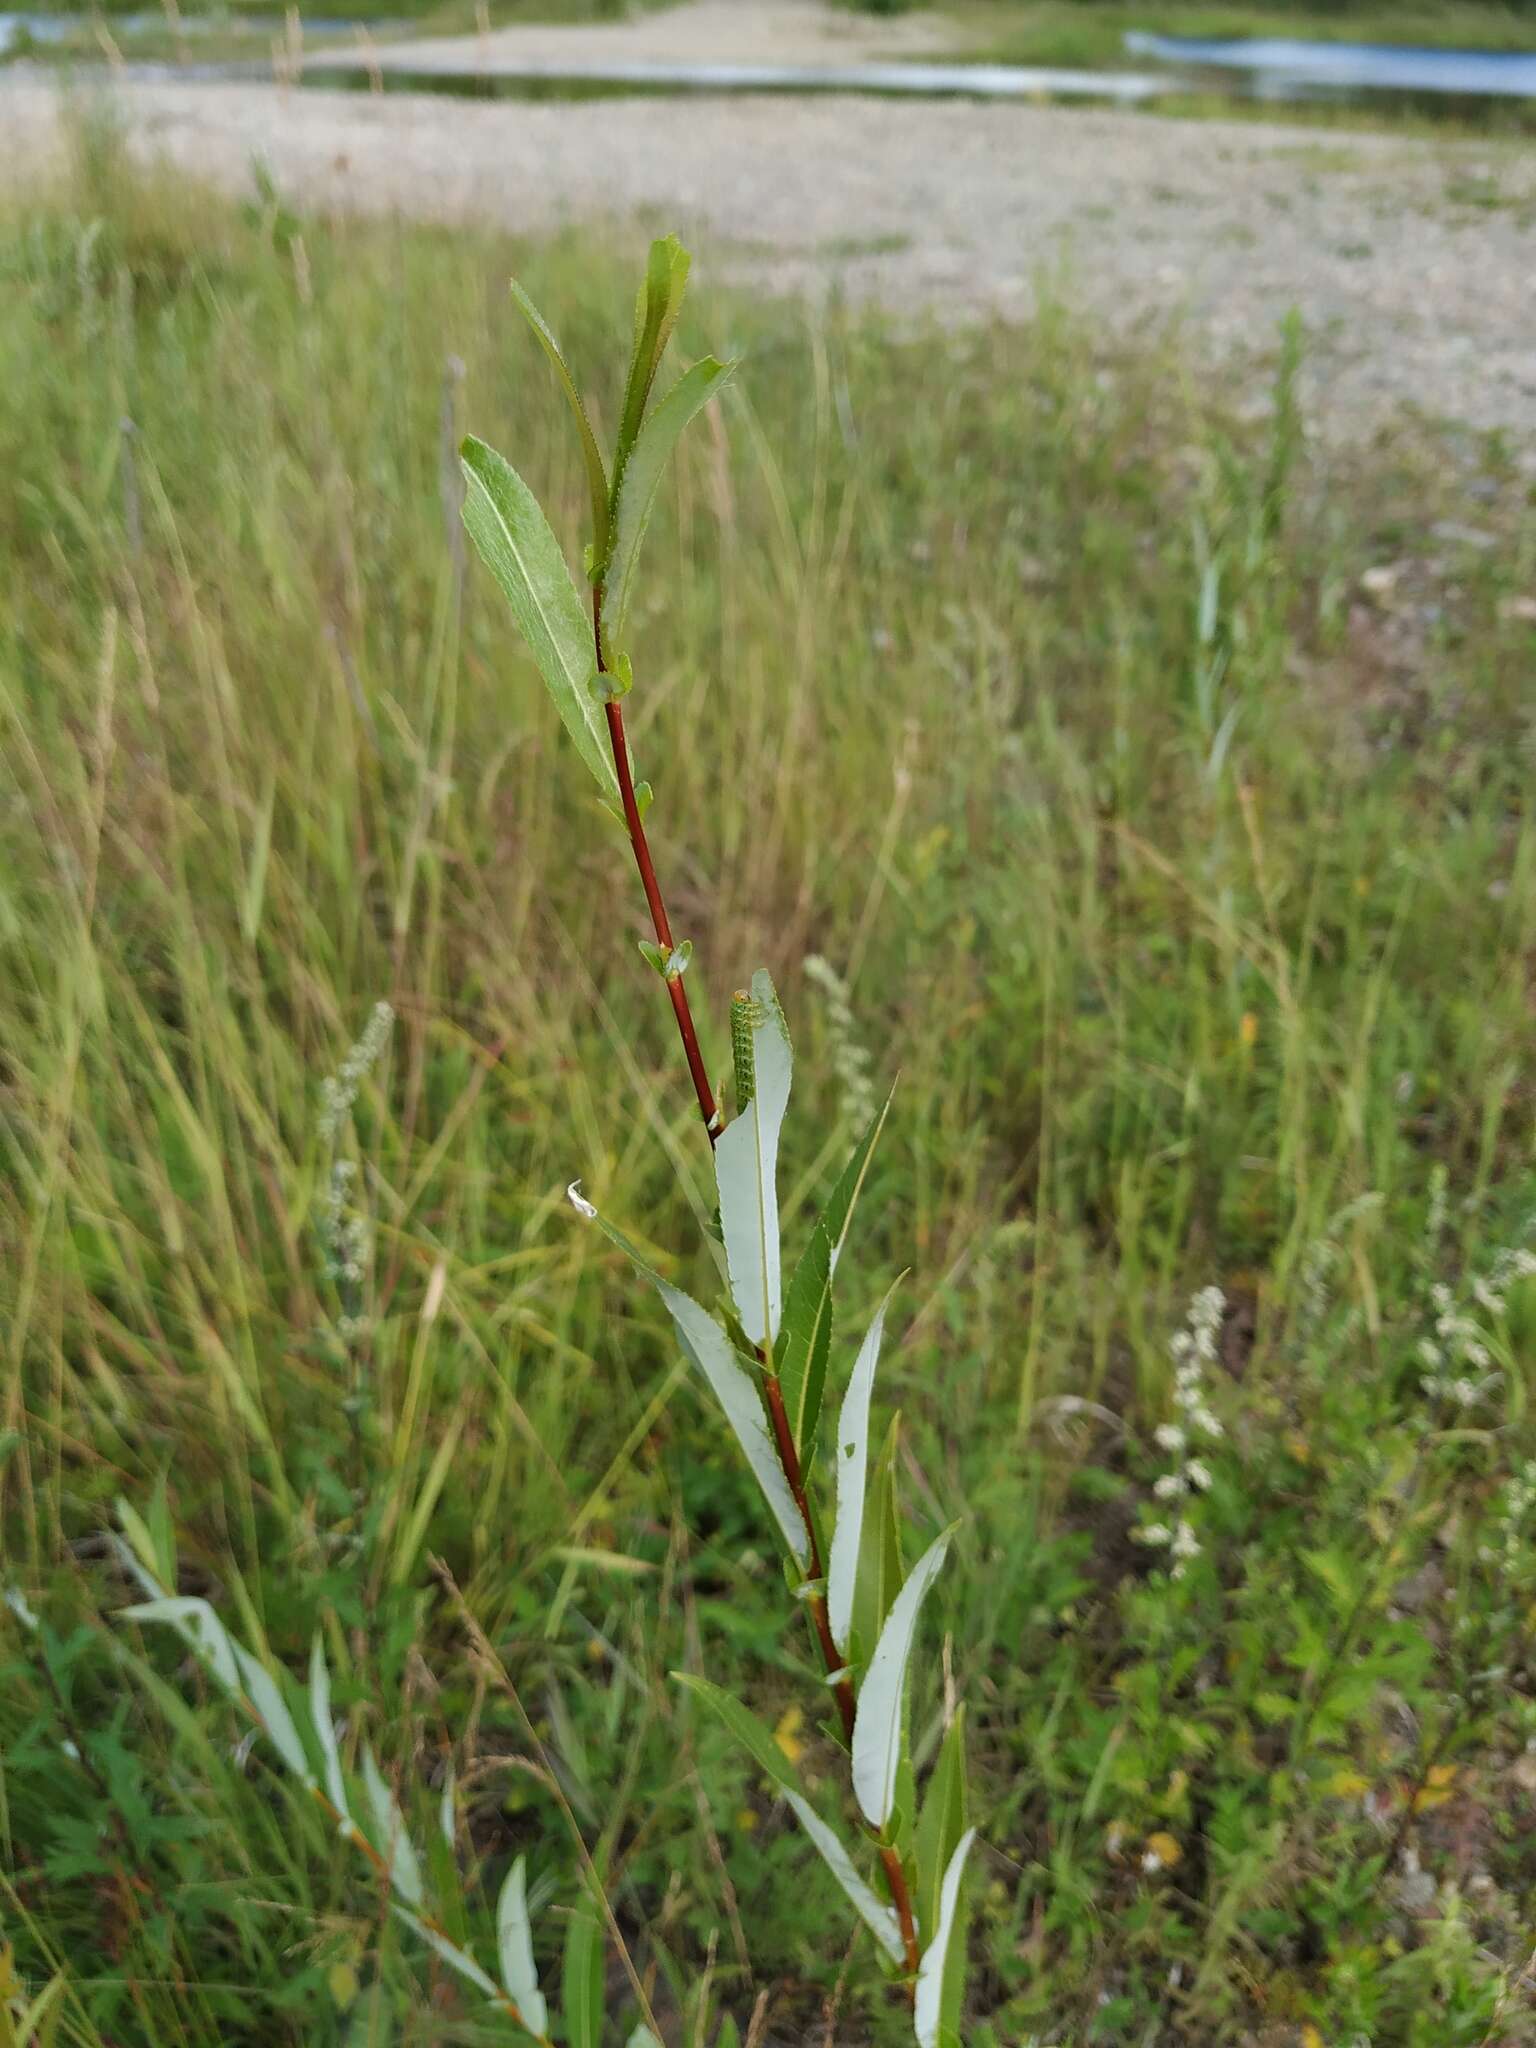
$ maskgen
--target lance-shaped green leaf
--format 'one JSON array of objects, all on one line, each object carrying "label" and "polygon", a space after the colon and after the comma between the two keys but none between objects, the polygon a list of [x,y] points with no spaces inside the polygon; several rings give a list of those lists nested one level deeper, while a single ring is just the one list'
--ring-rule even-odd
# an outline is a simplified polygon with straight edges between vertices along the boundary
[{"label": "lance-shaped green leaf", "polygon": [[714,1155],[720,1215],[732,1298],[747,1339],[759,1347],[771,1347],[777,1337],[781,1311],[781,1282],[776,1176],[779,1141],[792,1080],[792,1054],[787,1027],[770,975],[761,968],[753,976],[750,999],[737,1004],[737,1045],[751,1057],[745,1076],[751,1091],[717,1142]]},{"label": "lance-shaped green leaf", "polygon": [[310,1669],[309,1706],[324,1764],[325,1789],[331,1802],[341,1817],[341,1831],[345,1836],[353,1831],[341,1758],[333,1724],[330,1677],[319,1632],[312,1640]]},{"label": "lance-shaped green leaf", "polygon": [[518,1856],[499,1894],[497,1917],[498,1943],[503,1984],[532,2032],[541,2035],[547,2031],[547,2006],[538,1982],[532,1951],[531,1930],[527,1906],[525,1858]]},{"label": "lance-shaped green leaf", "polygon": [[940,1888],[937,1922],[921,1956],[915,1990],[914,2025],[918,2048],[941,2048],[941,2024],[946,1966],[955,1925],[964,1863],[977,1832],[972,1827],[963,1834],[950,1858]]},{"label": "lance-shaped green leaf", "polygon": [[848,1655],[861,1544],[868,1458],[869,1411],[874,1376],[878,1362],[886,1312],[894,1291],[894,1283],[872,1320],[857,1357],[839,1414],[836,1442],[836,1513],[829,1560],[827,1595],[828,1617],[833,1639],[840,1652]]},{"label": "lance-shaped green leaf", "polygon": [[470,1955],[405,1907],[397,1903],[392,1907],[397,1916],[434,1950],[442,1960],[490,1999],[499,2003],[502,1995],[495,1983]]},{"label": "lance-shaped green leaf", "polygon": [[852,1745],[852,1774],[855,1794],[865,1818],[876,1828],[885,1828],[894,1804],[902,1744],[905,1679],[921,1604],[946,1555],[952,1532],[947,1530],[932,1543],[912,1571],[887,1615],[860,1692]]},{"label": "lance-shaped green leaf", "polygon": [[126,1620],[163,1622],[173,1627],[211,1670],[218,1682],[229,1692],[237,1695],[243,1688],[234,1644],[207,1600],[188,1596],[158,1598],[122,1609],[118,1616]]},{"label": "lance-shaped green leaf", "polygon": [[834,1323],[832,1281],[873,1151],[891,1103],[889,1095],[854,1150],[797,1264],[786,1296],[776,1356],[786,1410],[803,1465],[808,1463],[815,1444]]},{"label": "lance-shaped green leaf", "polygon": [[266,1733],[288,1767],[307,1785],[315,1783],[301,1739],[275,1680],[256,1656],[237,1642],[232,1645],[240,1669],[244,1689],[261,1720]]},{"label": "lance-shaped green leaf", "polygon": [[725,1331],[696,1301],[658,1276],[633,1244],[581,1196],[576,1183],[567,1192],[580,1213],[597,1224],[654,1287],[668,1309],[684,1351],[711,1388],[758,1481],[792,1556],[803,1566],[810,1560],[807,1532],[777,1454],[754,1379],[739,1359]]},{"label": "lance-shaped green leaf", "polygon": [[611,516],[608,479],[603,458],[583,402],[558,341],[529,296],[514,277],[509,284],[513,298],[546,353],[575,418],[587,472],[593,519],[593,567],[601,568],[608,556]]},{"label": "lance-shaped green leaf", "polygon": [[951,1721],[926,1790],[916,1832],[917,1894],[918,1923],[924,1943],[932,1940],[938,1923],[943,1876],[967,1826],[964,1742],[964,1707],[959,1707]]},{"label": "lance-shaped green leaf", "polygon": [[770,1778],[780,1787],[808,1835],[854,1908],[890,1959],[899,1964],[905,1957],[895,1910],[881,1901],[859,1874],[842,1842],[806,1799],[792,1764],[762,1722],[728,1692],[701,1677],[676,1671],[672,1676],[704,1700],[716,1711],[726,1726]]},{"label": "lance-shaped green leaf", "polygon": [[616,807],[621,802],[603,708],[591,685],[595,661],[591,620],[577,593],[560,547],[534,496],[509,463],[483,443],[470,436],[460,449],[467,487],[462,516],[468,533],[502,590],[567,729],[606,798]]},{"label": "lance-shaped green leaf", "polygon": [[682,306],[691,259],[674,235],[653,241],[648,256],[646,276],[637,299],[634,344],[615,455],[615,488],[619,486],[626,463],[638,435],[653,381]]},{"label": "lance-shaped green leaf", "polygon": [[611,661],[621,649],[634,588],[637,559],[667,463],[685,427],[734,372],[735,363],[722,364],[708,356],[688,370],[646,418],[627,458],[617,490],[611,554],[607,560],[601,618],[605,651]]},{"label": "lance-shaped green leaf", "polygon": [[568,1925],[562,1967],[562,2000],[567,2048],[600,2048],[604,2003],[604,1958],[601,1926],[593,1906],[586,1902],[574,1912]]},{"label": "lance-shaped green leaf", "polygon": [[378,1846],[388,1861],[392,1886],[412,1906],[420,1906],[423,1896],[423,1885],[417,1856],[407,1833],[404,1818],[390,1789],[382,1777],[370,1745],[365,1743],[362,1750],[363,1779],[373,1817]]}]

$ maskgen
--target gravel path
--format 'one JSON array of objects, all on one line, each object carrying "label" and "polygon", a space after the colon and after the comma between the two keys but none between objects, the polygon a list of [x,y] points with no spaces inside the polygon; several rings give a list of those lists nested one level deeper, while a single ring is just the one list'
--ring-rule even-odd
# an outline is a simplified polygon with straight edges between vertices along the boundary
[{"label": "gravel path", "polygon": [[[319,207],[496,221],[530,232],[587,219],[673,223],[721,269],[783,289],[869,294],[890,304],[1024,312],[1043,276],[1123,333],[1181,316],[1197,350],[1243,361],[1272,349],[1278,320],[1297,305],[1312,341],[1311,386],[1335,439],[1374,430],[1406,401],[1431,414],[1536,439],[1536,151],[1072,108],[832,97],[502,102],[156,81],[119,87],[135,148],[246,194],[254,155],[264,157],[283,191]],[[0,184],[14,187],[59,151],[58,104],[49,83],[0,71]],[[636,55],[688,30],[682,14],[644,17]],[[709,0],[747,34],[754,10]]]}]

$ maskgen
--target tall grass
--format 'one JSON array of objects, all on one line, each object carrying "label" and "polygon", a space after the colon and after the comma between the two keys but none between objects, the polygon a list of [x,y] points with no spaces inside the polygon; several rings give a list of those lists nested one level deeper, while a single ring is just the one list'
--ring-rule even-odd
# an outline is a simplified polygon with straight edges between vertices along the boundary
[{"label": "tall grass", "polygon": [[[1292,408],[1241,427],[1169,338],[1135,354],[1107,350],[1059,308],[1025,329],[914,327],[702,293],[680,337],[747,357],[734,399],[685,455],[651,544],[659,569],[631,744],[664,793],[670,896],[704,1017],[760,958],[802,1021],[808,955],[834,964],[863,1038],[904,1078],[863,1211],[865,1312],[910,1264],[915,1318],[884,1383],[904,1407],[908,1479],[939,1520],[973,1504],[941,1606],[992,1812],[972,2039],[1236,2041],[1263,2016],[1384,2042],[1493,2041],[1514,2025],[1536,1864],[1511,1822],[1535,1717],[1514,1599],[1489,1584],[1475,1534],[1530,1451],[1531,1308],[1510,1296],[1498,1403],[1400,1479],[1435,1419],[1414,1365],[1427,1279],[1519,1234],[1535,1195],[1528,1064],[1536,866],[1530,807],[1531,506],[1507,449],[1412,437],[1335,465],[1309,452]],[[563,1822],[429,1569],[442,1556],[532,1712],[666,2029],[702,2041],[723,2012],[787,2038],[900,2038],[823,1943],[828,1909],[793,1831],[664,1683],[669,1666],[730,1665],[770,1722],[802,1694],[808,1659],[758,1546],[756,1508],[623,1267],[569,1221],[568,1180],[673,1246],[707,1204],[650,967],[612,938],[624,853],[460,543],[451,450],[466,423],[518,456],[566,536],[579,530],[585,479],[528,351],[506,344],[505,277],[515,266],[614,416],[621,238],[527,248],[488,238],[226,208],[126,168],[104,144],[48,205],[7,221],[0,263],[0,713],[3,735],[0,1507],[7,1581],[43,1627],[0,1617],[0,1928],[32,1997],[57,1976],[61,2042],[488,2039],[307,1814],[249,1765],[216,1698],[186,1704],[163,1645],[99,1621],[129,1596],[102,1538],[124,1496],[179,1529],[178,1578],[297,1667],[323,1617],[338,1686],[419,1820],[454,1758],[472,1867],[531,1851],[540,1905],[558,1893]],[[1213,1280],[1228,1294],[1219,1399],[1234,1462],[1213,1491],[1202,1564],[1176,1585],[1126,1536],[1150,1490],[1185,1296]],[[320,1089],[382,999],[398,1021],[352,1108],[353,1195],[371,1243],[356,1302],[342,1300],[320,1241],[333,1162]],[[821,1114],[790,1128],[789,1205],[808,1215],[840,1151],[830,1057]],[[1453,1652],[1458,1610],[1497,1622],[1501,1686],[1473,1686]],[[791,1712],[779,1731],[813,1775],[828,1756]],[[940,1726],[938,1677],[913,1714],[920,1758]],[[1435,1168],[1452,1200],[1426,1237]]]}]

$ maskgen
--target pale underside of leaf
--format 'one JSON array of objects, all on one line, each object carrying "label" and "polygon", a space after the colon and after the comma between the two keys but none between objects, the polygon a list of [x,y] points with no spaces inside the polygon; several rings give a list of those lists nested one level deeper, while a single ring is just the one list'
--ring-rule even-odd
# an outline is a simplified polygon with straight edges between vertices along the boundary
[{"label": "pale underside of leaf", "polygon": [[769,1432],[756,1386],[721,1326],[691,1297],[667,1283],[653,1270],[635,1245],[582,1197],[575,1197],[581,1212],[618,1246],[659,1294],[669,1311],[684,1351],[710,1387],[744,1453],[793,1556],[803,1567],[809,1560],[808,1536]]},{"label": "pale underside of leaf", "polygon": [[852,1622],[867,1478],[869,1417],[873,1383],[881,1347],[885,1317],[895,1286],[887,1293],[871,1323],[859,1351],[840,1410],[835,1447],[836,1471],[836,1515],[829,1559],[827,1598],[829,1624],[836,1647],[846,1656]]},{"label": "pale underside of leaf", "polygon": [[887,1615],[860,1692],[852,1746],[852,1774],[855,1793],[864,1816],[874,1827],[884,1828],[892,1813],[901,1751],[903,1698],[906,1673],[921,1604],[945,1557],[952,1532],[946,1531],[935,1540],[913,1569]]},{"label": "pale underside of leaf", "polygon": [[807,1533],[764,1417],[761,1399],[750,1375],[740,1363],[723,1329],[690,1297],[657,1278],[655,1283],[671,1315],[683,1347],[708,1382],[758,1481],[790,1552],[803,1567],[810,1561]]},{"label": "pale underside of leaf", "polygon": [[365,1743],[362,1750],[363,1777],[374,1821],[377,1843],[389,1864],[391,1881],[396,1891],[411,1905],[420,1905],[423,1894],[422,1879],[416,1853],[407,1833],[403,1816],[389,1787],[382,1777],[370,1746]]},{"label": "pale underside of leaf", "polygon": [[393,1908],[398,1917],[422,1939],[453,1969],[480,1990],[488,1999],[500,2003],[503,1995],[492,1979],[467,1953],[396,1901]]},{"label": "pale underside of leaf", "polygon": [[349,1832],[351,1825],[343,1768],[332,1717],[330,1677],[318,1631],[312,1642],[310,1670],[310,1711],[323,1758],[326,1794],[340,1816],[344,1832]]},{"label": "pale underside of leaf", "polygon": [[467,488],[462,515],[467,531],[502,590],[567,729],[606,798],[616,807],[621,801],[603,707],[591,686],[596,659],[591,620],[577,593],[560,547],[531,491],[510,464],[472,436],[463,442],[462,455]]},{"label": "pale underside of leaf", "polygon": [[746,1335],[754,1345],[769,1348],[777,1337],[781,1308],[781,1283],[776,1175],[779,1141],[792,1080],[792,1053],[782,1011],[767,970],[756,971],[751,990],[756,1011],[752,1029],[754,1084],[753,1096],[721,1136],[715,1149],[717,1187],[732,1299]]},{"label": "pale underside of leaf", "polygon": [[538,2035],[546,2032],[547,2010],[535,1969],[527,1904],[525,1858],[517,1857],[499,1896],[497,1919],[499,1953],[503,1983],[530,2029]]},{"label": "pale underside of leaf", "polygon": [[964,1863],[977,1833],[972,1827],[963,1834],[950,1859],[940,1887],[937,1923],[920,1960],[915,1992],[914,2027],[918,2048],[939,2048],[945,1968],[954,1926]]},{"label": "pale underside of leaf", "polygon": [[220,1684],[231,1694],[239,1694],[242,1686],[235,1645],[207,1600],[188,1596],[166,1596],[120,1610],[120,1618],[138,1621],[158,1621],[171,1625],[209,1667]]},{"label": "pale underside of leaf", "polygon": [[313,1783],[312,1773],[301,1740],[276,1682],[257,1657],[236,1642],[233,1647],[239,1666],[245,1691],[261,1720],[269,1738],[287,1766],[305,1783]]},{"label": "pale underside of leaf", "polygon": [[892,1961],[902,1962],[904,1953],[895,1912],[880,1900],[859,1875],[839,1838],[806,1801],[797,1772],[767,1728],[730,1692],[694,1674],[674,1673],[679,1682],[710,1704],[724,1724],[784,1794],[847,1897]]},{"label": "pale underside of leaf", "polygon": [[705,358],[688,370],[646,418],[625,463],[617,491],[611,553],[607,563],[601,614],[605,652],[610,661],[622,650],[626,623],[633,595],[637,561],[667,463],[685,427],[734,372],[735,365]]},{"label": "pale underside of leaf", "polygon": [[890,1959],[899,1964],[905,1959],[898,1919],[894,1910],[882,1902],[858,1873],[841,1841],[800,1793],[785,1794],[805,1829],[850,1902]]}]

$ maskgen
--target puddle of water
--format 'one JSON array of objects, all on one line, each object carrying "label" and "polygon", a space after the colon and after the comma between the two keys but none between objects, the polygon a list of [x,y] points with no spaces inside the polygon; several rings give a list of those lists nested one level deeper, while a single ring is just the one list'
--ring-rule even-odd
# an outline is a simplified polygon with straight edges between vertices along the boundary
[{"label": "puddle of water", "polygon": [[1250,91],[1265,98],[1300,98],[1327,92],[1389,91],[1412,94],[1439,93],[1467,98],[1536,98],[1536,54],[1343,43],[1323,43],[1279,38],[1212,40],[1129,32],[1124,39],[1129,55],[1245,76]]},{"label": "puddle of water", "polygon": [[1073,96],[1124,101],[1148,99],[1168,90],[1164,80],[1147,76],[992,65],[871,64],[811,67],[720,63],[674,64],[619,62],[557,68],[483,66],[452,70],[410,67],[390,61],[387,50],[381,52],[376,67],[311,61],[304,66],[304,81],[319,86],[438,93],[463,97],[576,100],[685,92],[726,94],[852,92],[872,95],[1012,99]]}]

